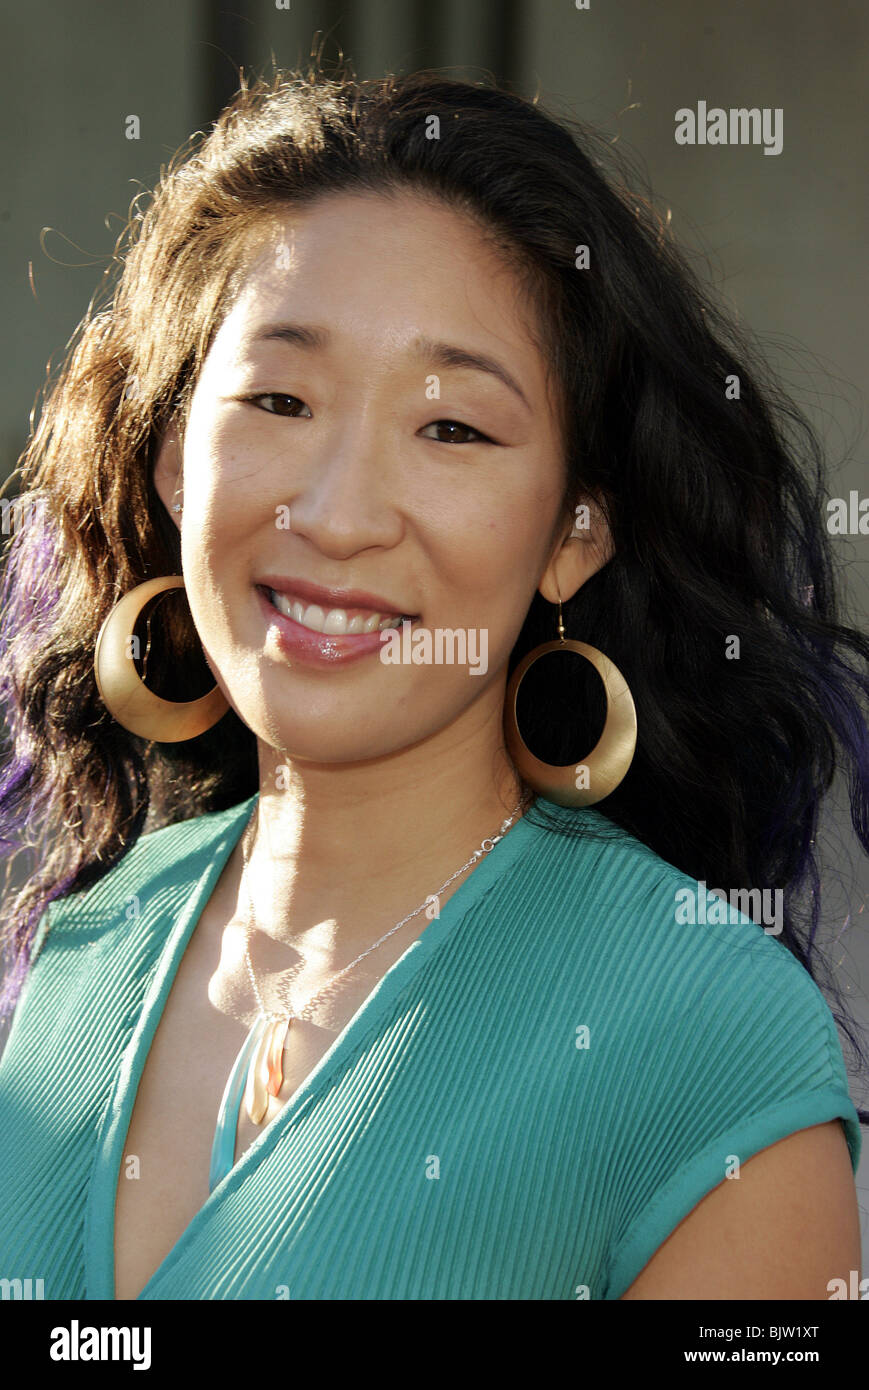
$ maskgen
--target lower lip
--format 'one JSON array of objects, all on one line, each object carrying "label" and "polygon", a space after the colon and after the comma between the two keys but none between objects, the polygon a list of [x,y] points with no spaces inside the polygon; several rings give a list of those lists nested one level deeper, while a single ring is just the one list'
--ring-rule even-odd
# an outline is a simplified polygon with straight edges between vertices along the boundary
[{"label": "lower lip", "polygon": [[378,629],[371,633],[355,634],[328,634],[315,632],[275,609],[266,591],[259,586],[255,586],[261,608],[275,634],[278,646],[285,654],[312,665],[330,667],[355,661],[380,650],[382,646],[381,633]]}]

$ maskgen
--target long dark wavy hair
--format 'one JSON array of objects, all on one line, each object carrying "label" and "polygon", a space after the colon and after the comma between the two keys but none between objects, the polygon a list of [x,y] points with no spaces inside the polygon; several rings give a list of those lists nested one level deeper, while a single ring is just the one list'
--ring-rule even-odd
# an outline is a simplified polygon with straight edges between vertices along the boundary
[{"label": "long dark wavy hair", "polygon": [[[639,733],[634,764],[598,811],[688,874],[719,888],[783,890],[783,943],[834,999],[834,1014],[864,1066],[861,1044],[818,946],[820,875],[815,841],[822,802],[839,765],[847,771],[853,828],[868,852],[867,638],[843,623],[823,510],[823,454],[816,435],[751,345],[715,304],[647,199],[628,191],[616,153],[595,131],[547,113],[489,80],[463,83],[432,72],[364,81],[319,67],[246,80],[208,134],[197,133],[167,166],[144,212],[137,197],[113,259],[58,373],[47,381],[39,421],[19,462],[22,514],[6,553],[0,629],[0,690],[9,732],[0,787],[0,842],[7,855],[48,844],[38,871],[3,904],[0,933],[8,965],[0,1017],[18,998],[36,925],[51,900],[89,887],[123,857],[144,830],[231,806],[257,791],[256,738],[231,709],[211,731],[184,744],[149,744],[116,724],[99,699],[92,662],[99,626],[120,595],[150,577],[181,572],[180,539],[153,486],[151,465],[168,422],[185,417],[205,354],[245,274],[246,250],[270,216],[329,192],[423,190],[477,221],[521,279],[543,327],[540,345],[563,407],[566,515],[586,496],[600,500],[615,554],[564,606],[565,632],[603,650],[624,673],[637,706]],[[565,765],[590,748],[603,715],[601,691],[583,662],[558,655],[534,666],[520,688],[519,727],[538,756]],[[212,684],[186,605],[169,596],[160,613],[160,638],[148,652],[148,685],[168,698],[191,699]],[[552,607],[536,593],[509,663],[555,635]],[[589,267],[577,268],[576,246],[589,246]]]}]

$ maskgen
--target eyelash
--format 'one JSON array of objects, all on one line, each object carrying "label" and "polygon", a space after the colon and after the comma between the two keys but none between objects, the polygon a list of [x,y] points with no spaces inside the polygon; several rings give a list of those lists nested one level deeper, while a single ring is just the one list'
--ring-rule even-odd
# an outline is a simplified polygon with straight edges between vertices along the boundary
[{"label": "eyelash", "polygon": [[[449,444],[454,443],[466,444],[481,443],[496,445],[498,442],[474,427],[469,426],[459,421],[445,418],[430,422],[425,428],[440,425],[456,426],[475,435],[476,439],[457,441],[433,440],[433,442]],[[242,400],[256,405],[260,401],[267,399],[281,398],[285,400],[296,401],[304,405],[300,398],[284,393],[259,393],[253,396],[246,397]],[[269,410],[265,412],[281,416],[281,412]],[[286,415],[281,418],[308,418]],[[261,410],[266,408],[258,406]]]}]

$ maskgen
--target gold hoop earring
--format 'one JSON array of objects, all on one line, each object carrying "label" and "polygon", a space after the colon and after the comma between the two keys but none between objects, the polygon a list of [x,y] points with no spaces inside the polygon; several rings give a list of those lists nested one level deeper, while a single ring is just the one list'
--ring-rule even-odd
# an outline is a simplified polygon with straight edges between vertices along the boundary
[{"label": "gold hoop earring", "polygon": [[139,676],[130,653],[130,643],[138,617],[146,603],[159,592],[185,586],[183,575],[170,575],[146,581],[136,586],[115,604],[102,624],[95,647],[94,668],[99,695],[114,719],[131,733],[155,742],[177,742],[198,736],[214,725],[230,707],[217,684],[203,696],[188,702],[168,701],[150,691]]},{"label": "gold hoop earring", "polygon": [[[636,746],[637,724],[635,707],[628,684],[614,663],[597,649],[578,641],[565,639],[560,599],[558,605],[558,639],[538,645],[518,663],[508,683],[504,709],[504,729],[507,748],[518,772],[533,789],[548,800],[566,807],[589,806],[607,797],[622,781],[632,761]],[[530,666],[551,651],[574,651],[592,663],[603,681],[607,704],[607,716],[600,738],[590,753],[580,762],[562,766],[543,762],[531,753],[519,732],[516,714],[516,702],[519,685]],[[580,768],[586,770],[588,784],[578,785]]]}]

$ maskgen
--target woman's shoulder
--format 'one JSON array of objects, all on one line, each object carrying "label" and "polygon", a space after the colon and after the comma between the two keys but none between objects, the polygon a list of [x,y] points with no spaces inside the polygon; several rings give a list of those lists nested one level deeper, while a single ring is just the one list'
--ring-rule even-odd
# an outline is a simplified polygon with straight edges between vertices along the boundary
[{"label": "woman's shoulder", "polygon": [[540,833],[535,857],[534,940],[551,952],[552,975],[566,995],[581,1000],[598,1025],[598,1043],[606,1039],[641,1070],[676,1088],[692,1087],[714,1104],[730,1104],[737,1093],[751,1094],[759,1107],[767,1097],[811,1089],[848,1091],[844,1061],[833,1012],[816,982],[792,952],[778,938],[782,928],[781,894],[749,892],[749,886],[698,882],[592,808],[573,814],[547,804],[544,815],[561,823],[562,833]]},{"label": "woman's shoulder", "polygon": [[[676,1092],[692,1089],[713,1107],[750,1104],[762,1109],[775,1098],[782,1103],[808,1091],[848,1093],[844,1060],[833,1014],[816,981],[781,940],[782,902],[780,891],[750,892],[748,885],[698,882],[592,808],[573,813],[546,803],[543,813],[561,832],[539,830],[534,865],[535,939],[554,949],[560,988],[582,1002],[597,1023],[598,1042],[631,1057],[638,1073],[655,1076],[657,1084]],[[853,1150],[859,1140],[855,1121],[847,1133]]]},{"label": "woman's shoulder", "polygon": [[569,809],[538,801],[529,814],[534,826],[534,851],[526,862],[535,888],[535,917],[550,932],[574,942],[578,965],[593,956],[606,956],[618,963],[622,980],[630,970],[674,987],[686,975],[695,989],[701,980],[719,979],[720,990],[730,993],[743,973],[753,972],[779,979],[812,980],[797,958],[778,940],[783,928],[783,898],[780,890],[758,890],[749,885],[705,883],[661,857],[655,850],[592,808]]},{"label": "woman's shoulder", "polygon": [[857,1171],[863,1142],[834,1016],[815,980],[779,939],[778,899],[739,895],[744,886],[698,882],[591,808],[574,813],[545,805],[544,816],[561,830],[537,829],[530,859],[531,892],[512,896],[529,903],[527,945],[534,972],[529,992],[541,997],[541,1015],[569,1044],[544,1049],[567,1123],[592,1124],[606,1152],[607,1171],[614,1186],[610,1215],[612,1238],[606,1297],[618,1298],[681,1219],[739,1163],[798,1130],[841,1118],[853,1171]]}]

